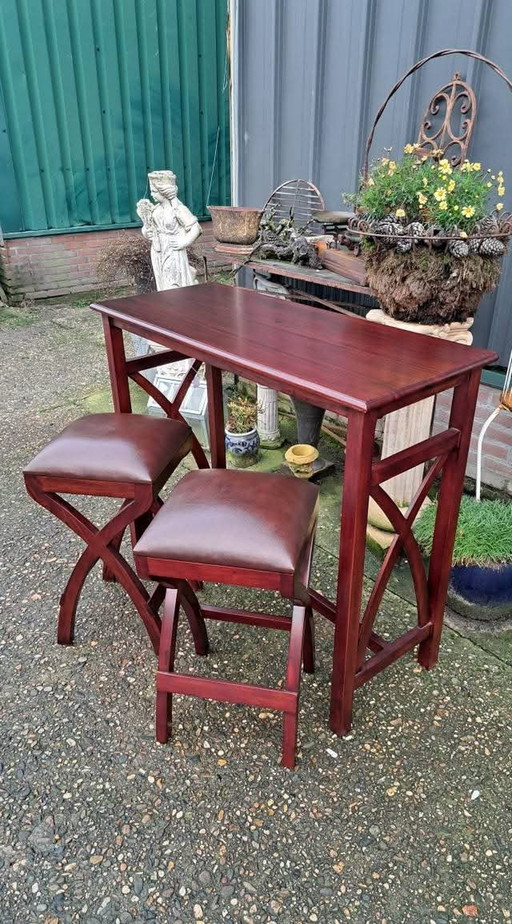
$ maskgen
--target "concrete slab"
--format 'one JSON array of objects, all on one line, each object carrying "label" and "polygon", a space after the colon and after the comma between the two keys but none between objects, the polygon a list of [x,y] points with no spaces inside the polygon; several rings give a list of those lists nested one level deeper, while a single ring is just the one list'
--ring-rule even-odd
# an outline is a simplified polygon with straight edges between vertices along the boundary
[{"label": "concrete slab", "polygon": [[[510,920],[511,688],[510,641],[445,631],[439,664],[428,674],[408,657],[357,692],[353,732],[342,741],[331,734],[327,723],[332,627],[318,618],[318,670],[303,681],[297,770],[291,774],[278,766],[282,721],[272,713],[183,698],[175,700],[175,738],[164,748],[153,741],[154,659],[142,628],[119,586],[104,585],[97,570],[86,584],[79,608],[75,646],[65,648],[55,645],[55,621],[59,595],[82,544],[25,495],[20,473],[24,463],[63,425],[87,409],[108,407],[108,382],[99,319],[86,308],[41,308],[30,326],[9,326],[2,330],[0,516],[2,526],[0,664],[2,695],[0,714],[0,922],[56,924],[153,921],[257,924],[276,920],[285,924],[357,922],[361,924],[441,924],[474,918],[487,924]],[[283,676],[285,634],[214,624],[211,629],[212,654],[198,663],[184,627],[180,634],[180,668],[277,683]],[[339,489],[335,478],[321,483],[322,507],[314,574],[320,588],[332,595],[336,581]],[[389,636],[415,619],[404,566],[399,567],[383,600],[380,631]],[[256,603],[254,593],[208,586],[209,599]],[[105,515],[110,502],[85,504],[89,514]],[[379,562],[368,554],[366,594]],[[283,605],[271,594],[262,601],[273,610]]]}]

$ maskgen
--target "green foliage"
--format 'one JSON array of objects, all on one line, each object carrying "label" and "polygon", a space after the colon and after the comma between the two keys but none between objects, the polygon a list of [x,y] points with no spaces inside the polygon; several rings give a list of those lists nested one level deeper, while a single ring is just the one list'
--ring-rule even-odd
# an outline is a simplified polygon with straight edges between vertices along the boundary
[{"label": "green foliage", "polygon": [[248,398],[242,395],[237,395],[229,401],[227,405],[229,413],[226,428],[229,432],[238,434],[242,433],[246,433],[255,428],[257,417],[257,405]]},{"label": "green foliage", "polygon": [[[463,496],[458,521],[452,560],[454,564],[480,564],[512,562],[512,503],[499,500],[484,500],[477,502],[473,497]],[[419,543],[427,554],[431,553],[434,524],[437,511],[437,502],[426,507],[419,516],[414,528],[414,532]]]},{"label": "green foliage", "polygon": [[[480,163],[465,162],[459,167],[453,168],[447,159],[425,156],[419,157],[414,153],[415,145],[406,145],[404,158],[399,162],[384,157],[373,164],[367,178],[361,177],[361,189],[355,200],[358,210],[372,219],[383,219],[391,216],[405,222],[417,221],[447,230],[456,228],[469,234],[478,222],[490,211],[489,200],[491,195],[501,197],[505,192],[503,175],[500,170],[495,177],[490,170],[484,172]],[[492,206],[499,212],[503,204],[499,201]]]},{"label": "green foliage", "polygon": [[26,327],[31,325],[37,321],[39,317],[38,312],[32,309],[20,307],[10,307],[0,302],[0,330],[10,330],[22,327]]}]

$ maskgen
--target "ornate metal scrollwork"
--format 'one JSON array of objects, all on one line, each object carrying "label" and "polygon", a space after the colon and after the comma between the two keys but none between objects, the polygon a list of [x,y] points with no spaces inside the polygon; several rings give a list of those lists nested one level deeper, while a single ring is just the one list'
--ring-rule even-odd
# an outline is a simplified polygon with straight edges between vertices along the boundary
[{"label": "ornate metal scrollwork", "polygon": [[465,161],[465,159],[476,117],[477,104],[475,95],[471,87],[463,81],[459,73],[455,73],[453,80],[438,90],[432,98],[423,116],[417,142],[426,154],[439,148],[454,167]]}]

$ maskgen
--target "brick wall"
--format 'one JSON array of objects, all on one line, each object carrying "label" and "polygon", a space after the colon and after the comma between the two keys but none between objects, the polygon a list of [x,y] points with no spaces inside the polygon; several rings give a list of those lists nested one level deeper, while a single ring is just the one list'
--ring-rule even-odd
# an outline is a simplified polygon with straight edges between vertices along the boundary
[{"label": "brick wall", "polygon": [[[130,237],[140,238],[140,229],[134,228],[26,237],[4,239],[0,246],[0,285],[5,289],[10,301],[14,304],[26,299],[35,300],[89,291],[104,285],[98,277],[97,266],[102,250],[107,246]],[[203,232],[198,250],[207,254],[211,263],[225,262],[225,258],[221,258],[213,252],[211,222],[205,222],[202,226]],[[118,282],[122,284],[126,281],[121,277]]]},{"label": "brick wall", "polygon": [[140,235],[140,229],[120,229],[109,231],[98,231],[4,239],[2,253],[4,287],[13,303],[26,299],[41,299],[96,289],[101,284],[98,278],[97,264],[103,248],[122,238]]},{"label": "brick wall", "polygon": [[[502,411],[490,425],[484,437],[482,461],[482,482],[512,494],[512,414]],[[471,478],[476,478],[477,441],[483,424],[498,404],[499,390],[487,385],[481,385],[480,387],[468,461],[467,473]],[[438,396],[432,432],[437,432],[448,425],[451,396],[451,391]]]}]

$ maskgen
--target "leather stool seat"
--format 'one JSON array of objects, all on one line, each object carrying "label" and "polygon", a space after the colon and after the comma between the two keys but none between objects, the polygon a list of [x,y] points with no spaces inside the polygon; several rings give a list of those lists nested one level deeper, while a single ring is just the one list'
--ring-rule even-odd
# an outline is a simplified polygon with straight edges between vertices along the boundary
[{"label": "leather stool seat", "polygon": [[25,474],[34,474],[60,478],[109,482],[151,483],[157,480],[171,459],[181,460],[190,450],[191,429],[185,423],[148,415],[103,413],[90,415],[74,421],[41,450],[25,469]]},{"label": "leather stool seat", "polygon": [[[317,514],[318,489],[311,484],[280,475],[232,470],[213,469],[188,472],[174,487],[171,498],[164,504],[135,547],[134,554],[140,572],[149,577],[159,577],[157,560],[164,560],[167,574],[187,571],[186,562],[193,562],[266,572],[295,573],[300,556]],[[147,559],[147,566],[140,560]],[[174,564],[183,566],[177,570]]]},{"label": "leather stool seat", "polygon": [[[278,710],[284,713],[282,765],[293,768],[295,760],[301,668],[310,673],[314,671],[314,638],[313,617],[308,587],[318,508],[318,489],[310,483],[280,475],[221,469],[188,472],[176,486],[134,547],[134,558],[139,575],[166,587],[156,687],[156,732],[158,741],[165,744],[171,730],[172,698],[175,693]],[[205,618],[289,631],[289,642],[286,675],[282,688],[277,689],[174,672],[179,607],[184,610],[196,638],[203,638]],[[292,617],[201,605],[191,587],[191,581],[210,581],[279,591],[282,596],[293,601]]]}]

